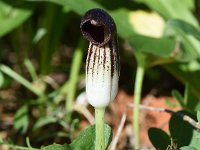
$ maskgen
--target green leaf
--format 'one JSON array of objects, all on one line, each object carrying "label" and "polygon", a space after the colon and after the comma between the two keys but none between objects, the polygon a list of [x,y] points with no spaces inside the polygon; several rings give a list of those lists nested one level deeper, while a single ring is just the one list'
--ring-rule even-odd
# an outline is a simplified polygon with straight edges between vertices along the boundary
[{"label": "green leaf", "polygon": [[197,119],[200,124],[200,111],[197,111]]},{"label": "green leaf", "polygon": [[[187,122],[183,120],[180,116],[174,115],[172,115],[171,119],[170,117],[169,128],[172,139],[175,139],[177,143],[178,147],[186,146],[189,145],[192,140],[193,136],[193,132],[194,128]],[[182,113],[188,115],[192,117],[194,117],[190,115],[192,114],[190,114],[184,111],[181,111],[177,113]]]},{"label": "green leaf", "polygon": [[41,42],[41,40],[47,33],[47,29],[45,28],[39,28],[36,33],[32,41],[33,44],[37,44],[40,40]]},{"label": "green leaf", "polygon": [[184,98],[179,92],[180,91],[174,90],[172,91],[172,95],[181,105],[184,109],[189,111],[192,112],[193,112],[200,109],[200,102],[198,98],[194,96],[194,95],[191,90],[191,88],[188,83],[185,88],[184,94]]},{"label": "green leaf", "polygon": [[27,105],[23,105],[16,113],[14,117],[14,125],[15,129],[19,130],[21,133],[25,134],[28,128],[29,121],[28,118],[28,107]]},{"label": "green leaf", "polygon": [[176,30],[179,29],[183,31],[185,33],[193,36],[198,40],[200,40],[200,30],[195,27],[194,26],[190,24],[185,21],[177,19],[172,19],[167,22],[167,26],[170,26],[176,29]]},{"label": "green leaf", "polygon": [[148,135],[151,142],[156,149],[165,150],[168,146],[169,144],[170,146],[170,139],[169,135],[162,130],[158,128],[150,128],[148,131]]},{"label": "green leaf", "polygon": [[4,77],[2,72],[0,70],[0,88],[3,86],[4,82]]},{"label": "green leaf", "polygon": [[172,97],[176,99],[180,104],[182,107],[185,107],[184,99],[182,95],[181,95],[179,91],[175,90],[172,90]]},{"label": "green leaf", "polygon": [[181,150],[199,150],[195,148],[190,146],[184,146],[179,149]]},{"label": "green leaf", "polygon": [[28,9],[25,4],[21,2],[20,4],[16,2],[11,1],[11,3],[9,0],[5,2],[4,1],[0,1],[0,30],[0,37],[4,36],[6,34],[12,30],[19,26],[31,16],[32,12],[32,7],[28,7]]},{"label": "green leaf", "polygon": [[126,9],[121,9],[123,8],[115,10],[110,11],[108,10],[109,13],[113,18],[116,24],[118,33],[120,37],[125,38],[123,39],[127,39],[136,34],[131,25],[129,21],[129,12],[131,12]]},{"label": "green leaf", "polygon": [[36,123],[35,124],[33,128],[33,132],[34,131],[48,124],[57,122],[59,120],[55,117],[51,116],[47,116],[43,117],[40,117]]},{"label": "green leaf", "polygon": [[[171,57],[176,45],[175,40],[174,40],[167,38],[160,38],[162,39],[153,38],[136,34],[135,33],[132,26],[130,24],[129,19],[129,15],[130,11],[126,9],[120,8],[122,9],[111,10],[107,10],[111,16],[112,16],[115,21],[117,25],[118,33],[121,37],[126,38],[128,38],[128,40],[133,47],[143,52],[154,55],[160,57],[169,58]],[[45,1],[52,2],[65,6],[68,5],[71,9],[72,10],[80,15],[82,15],[88,10],[94,8],[102,8],[106,10],[105,8],[104,8],[98,3],[94,1],[88,0],[84,3],[82,3],[82,0],[75,0],[77,1],[71,0],[65,0],[61,1],[51,0],[47,0]],[[30,0],[33,1],[42,1],[40,0]]]},{"label": "green leaf", "polygon": [[191,142],[188,146],[190,146],[196,148],[198,149],[196,150],[199,150],[200,149],[199,144],[200,146],[200,132],[196,130],[193,131],[193,136]]},{"label": "green leaf", "polygon": [[0,137],[0,145],[4,143],[4,142],[1,136]]},{"label": "green leaf", "polygon": [[[188,63],[187,64],[179,63],[175,63],[173,64],[166,64],[165,63],[164,68],[168,71],[183,83],[185,84],[189,84],[191,88],[192,93],[196,96],[199,97],[200,97],[200,86],[199,82],[196,82],[199,80],[200,74],[200,70],[195,70],[197,71],[191,69]],[[197,108],[197,104],[196,107],[194,108]],[[198,108],[200,108],[199,105]]]},{"label": "green leaf", "polygon": [[200,41],[200,31],[197,29],[192,25],[182,20],[172,19],[166,23],[166,33],[168,32],[173,33],[173,34],[180,42],[183,46],[183,51],[185,51],[186,56],[191,59],[198,58],[196,57],[200,56],[200,49],[199,51],[200,44],[199,39]]},{"label": "green leaf", "polygon": [[198,26],[198,23],[194,16],[192,11],[191,10],[192,7],[194,7],[194,0],[191,0],[191,2],[186,2],[189,0],[182,0],[180,3],[180,0],[146,0],[141,0],[138,2],[142,2],[148,5],[151,9],[156,11],[160,13],[162,15],[167,19],[175,18],[178,19],[184,19],[188,22],[195,26]]},{"label": "green leaf", "polygon": [[54,144],[46,146],[42,148],[40,149],[42,150],[72,150],[69,145],[65,144],[63,145],[57,144]]},{"label": "green leaf", "polygon": [[19,74],[7,66],[2,64],[0,64],[0,70],[5,74],[9,76],[20,83],[28,89],[34,93],[39,96],[42,96],[43,94],[40,89],[39,89],[35,87],[34,86],[34,85]]},{"label": "green leaf", "polygon": [[186,87],[184,95],[184,99],[187,109],[188,109],[192,112],[193,110],[193,112],[199,110],[200,108],[200,101],[198,97],[196,97],[192,91],[192,90],[189,84],[186,86]]},{"label": "green leaf", "polygon": [[37,80],[37,76],[36,71],[33,64],[30,59],[26,58],[24,61],[24,64],[29,72],[32,78],[32,80]]},{"label": "green leaf", "polygon": [[171,32],[173,31],[175,38],[179,40],[181,44],[181,52],[184,54],[185,60],[191,60],[200,56],[200,52],[199,48],[200,46],[200,42],[196,39],[200,39],[199,33],[200,31],[196,28],[200,28],[199,27],[197,20],[194,16],[192,11],[191,10],[191,3],[185,2],[184,1],[180,3],[180,1],[178,0],[167,0],[169,1],[161,0],[142,0],[139,2],[142,2],[146,4],[154,10],[156,10],[168,20],[169,20],[166,25],[166,31]]},{"label": "green leaf", "polygon": [[154,38],[138,35],[133,35],[135,36],[131,36],[128,40],[131,46],[137,51],[139,51],[159,57],[168,58],[170,58],[171,57],[173,52],[175,48],[175,41],[167,38]]},{"label": "green leaf", "polygon": [[61,5],[65,7],[67,5],[74,11],[80,15],[82,15],[88,10],[92,8],[102,8],[98,3],[94,1],[88,0],[83,3],[82,4],[82,0],[74,0],[76,1],[72,0],[24,0],[27,1],[32,1],[39,2],[43,1],[55,3]]},{"label": "green leaf", "polygon": [[[82,132],[80,134],[70,145],[70,147],[74,150],[86,149],[90,150],[95,149],[95,125],[91,125]],[[105,138],[105,147],[108,147],[111,141],[112,137],[112,132],[110,127],[108,126],[110,125],[104,124]]]},{"label": "green leaf", "polygon": [[[64,0],[60,1],[56,0],[25,0],[28,1],[32,1],[39,2],[43,1],[52,2],[63,6],[64,8],[67,4],[69,6],[71,10],[72,10],[78,14],[82,16],[84,13],[90,9],[95,8],[102,8],[105,10],[107,9],[105,8],[98,3],[94,1],[90,0],[88,0],[83,3],[82,4],[82,0]],[[115,10],[110,10],[112,11],[107,10],[116,22],[119,35],[124,38],[127,37],[128,37],[134,33],[132,28],[129,22],[129,11],[126,9],[119,9]],[[122,20],[124,21],[121,21]]]}]

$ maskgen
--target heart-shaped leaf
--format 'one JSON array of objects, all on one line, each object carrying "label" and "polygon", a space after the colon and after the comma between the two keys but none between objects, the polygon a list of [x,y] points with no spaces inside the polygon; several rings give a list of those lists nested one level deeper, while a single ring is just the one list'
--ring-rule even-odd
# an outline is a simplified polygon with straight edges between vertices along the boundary
[{"label": "heart-shaped leaf", "polygon": [[64,145],[56,144],[51,144],[53,145],[49,145],[45,147],[41,148],[41,150],[72,150],[69,145],[65,144]]},{"label": "heart-shaped leaf", "polygon": [[169,144],[170,146],[170,139],[169,135],[162,130],[158,128],[150,128],[148,131],[148,135],[151,142],[156,149],[165,150],[168,146]]},{"label": "heart-shaped leaf", "polygon": [[[86,149],[89,150],[95,149],[95,125],[92,125],[87,128],[81,133],[80,134],[70,145],[70,147],[74,150]],[[112,137],[112,131],[110,127],[108,126],[110,125],[104,124],[104,130],[105,134],[104,132],[105,138],[105,147],[108,147],[111,141]]]},{"label": "heart-shaped leaf", "polygon": [[[173,116],[170,118],[169,126],[170,132],[172,139],[176,140],[178,147],[187,146],[191,143],[193,136],[193,132],[194,128],[187,122],[183,120],[180,116],[175,115],[171,115]],[[184,111],[181,111],[177,113],[179,113],[187,114],[187,115],[191,116],[192,115]]]}]

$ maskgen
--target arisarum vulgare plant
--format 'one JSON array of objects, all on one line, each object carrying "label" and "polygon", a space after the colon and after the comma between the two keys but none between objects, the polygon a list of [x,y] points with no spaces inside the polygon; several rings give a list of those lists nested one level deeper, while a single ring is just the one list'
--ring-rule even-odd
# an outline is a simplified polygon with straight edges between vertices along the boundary
[{"label": "arisarum vulgare plant", "polygon": [[106,106],[108,106],[110,102],[114,100],[116,96],[118,90],[119,70],[119,59],[117,37],[117,33],[116,26],[113,20],[110,15],[101,9],[92,9],[87,12],[82,18],[80,27],[83,35],[90,43],[89,45],[86,66],[86,92],[88,101],[95,109],[96,131],[95,149],[103,150],[105,149],[104,138],[104,114]]}]

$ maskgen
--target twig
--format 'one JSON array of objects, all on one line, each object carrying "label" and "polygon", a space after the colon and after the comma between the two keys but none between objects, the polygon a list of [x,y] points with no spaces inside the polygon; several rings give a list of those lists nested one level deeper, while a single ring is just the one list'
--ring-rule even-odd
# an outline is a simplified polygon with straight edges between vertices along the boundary
[{"label": "twig", "polygon": [[154,111],[165,112],[165,109],[164,108],[156,107],[148,106],[140,104],[139,105],[129,104],[126,106],[129,108],[137,108],[149,110]]},{"label": "twig", "polygon": [[113,138],[113,142],[112,142],[110,150],[115,150],[116,148],[117,143],[119,139],[119,137],[124,126],[127,116],[127,108],[125,112],[124,112],[122,117],[118,128],[114,139]]},{"label": "twig", "polygon": [[188,122],[190,124],[197,129],[200,130],[200,124],[193,119],[187,115],[183,115],[183,117],[182,117],[184,121]]},{"label": "twig", "polygon": [[200,130],[200,124],[193,119],[189,116],[185,114],[180,112],[176,112],[172,110],[159,107],[155,107],[143,105],[141,104],[137,105],[131,104],[127,104],[126,108],[123,114],[119,125],[115,136],[112,143],[111,144],[110,150],[115,150],[116,148],[117,143],[119,139],[120,133],[121,133],[125,123],[127,116],[127,110],[130,108],[137,108],[135,107],[142,109],[146,109],[146,110],[162,112],[168,113],[172,115],[175,115],[180,117],[185,121],[187,122],[198,130]]},{"label": "twig", "polygon": [[168,113],[172,115],[175,115],[180,117],[185,121],[187,122],[194,127],[199,130],[200,130],[200,124],[193,119],[189,116],[185,114],[180,112],[176,112],[172,110],[158,107],[146,106],[141,104],[136,106],[132,104],[129,104],[128,107],[132,107],[133,108],[137,107],[141,109],[143,109],[155,111],[164,112]]}]

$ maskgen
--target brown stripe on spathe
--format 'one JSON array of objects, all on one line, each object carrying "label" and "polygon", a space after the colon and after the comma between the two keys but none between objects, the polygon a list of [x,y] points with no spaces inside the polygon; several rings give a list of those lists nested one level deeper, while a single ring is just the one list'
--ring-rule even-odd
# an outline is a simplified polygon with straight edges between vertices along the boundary
[{"label": "brown stripe on spathe", "polygon": [[114,73],[115,68],[116,70],[115,65],[115,56],[114,52],[115,54],[112,44],[112,42],[110,42],[109,45],[110,52],[111,66],[111,77],[113,77]]},{"label": "brown stripe on spathe", "polygon": [[[98,64],[97,69],[98,70],[99,70],[99,66],[101,65],[100,62],[101,50],[99,48],[98,52],[99,51],[98,55],[98,59],[97,66]],[[99,72],[99,71],[97,71],[97,76]]]},{"label": "brown stripe on spathe", "polygon": [[92,69],[92,76],[94,76],[94,71],[96,63],[97,51],[99,50],[99,46],[98,48],[95,44],[95,46],[92,47],[94,47],[93,52],[94,50],[93,62],[94,60],[93,64]]},{"label": "brown stripe on spathe", "polygon": [[89,48],[89,52],[87,58],[87,68],[86,69],[88,74],[88,72],[90,66],[90,62],[91,56],[93,52],[93,44],[91,43]]},{"label": "brown stripe on spathe", "polygon": [[107,47],[103,46],[104,51],[103,54],[103,68],[105,71],[106,58],[106,48]]}]

